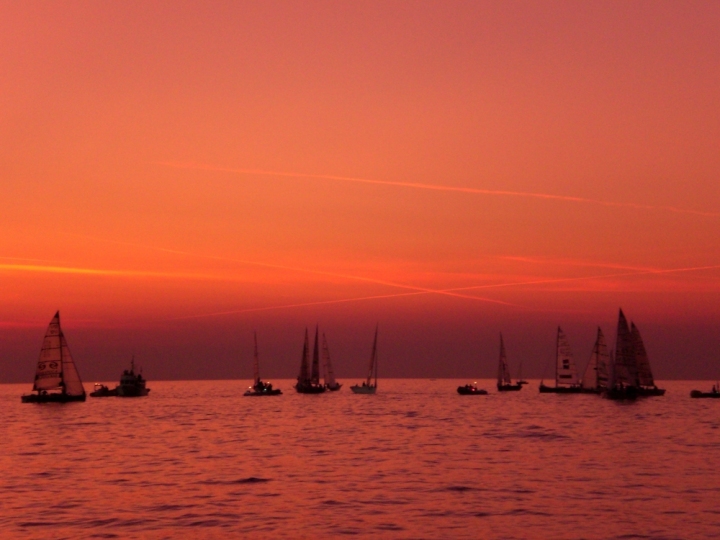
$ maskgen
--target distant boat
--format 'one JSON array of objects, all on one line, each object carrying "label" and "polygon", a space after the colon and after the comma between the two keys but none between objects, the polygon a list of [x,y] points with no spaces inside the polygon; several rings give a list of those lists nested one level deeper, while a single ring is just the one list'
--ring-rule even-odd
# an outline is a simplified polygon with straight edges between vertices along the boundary
[{"label": "distant boat", "polygon": [[581,385],[583,393],[601,393],[608,385],[608,373],[610,357],[608,351],[604,336],[600,328],[598,327],[596,340],[590,360],[583,376]]},{"label": "distant boat", "polygon": [[631,332],[630,332],[637,373],[637,387],[638,395],[644,397],[663,396],[667,390],[658,388],[655,383],[646,350],[638,329],[633,322],[631,325]]},{"label": "distant boat", "polygon": [[38,393],[21,396],[21,403],[43,403],[56,402],[60,403],[86,400],[86,394],[81,380],[60,325],[59,310],[49,324],[44,339],[36,369],[33,391]]},{"label": "distant boat", "polygon": [[558,326],[556,344],[555,387],[545,386],[542,381],[539,388],[539,393],[581,393],[581,387],[578,378],[577,370],[568,339],[559,326]]},{"label": "distant boat", "polygon": [[[375,394],[377,389],[378,383],[377,375],[378,371],[377,345],[378,329],[376,325],[376,328],[372,350],[369,366],[368,375],[365,381],[360,385],[354,385],[350,387],[352,392],[356,394]],[[372,381],[374,375],[374,384]]]},{"label": "distant boat", "polygon": [[322,339],[323,374],[325,389],[332,391],[337,391],[341,389],[342,385],[336,381],[330,358],[330,355],[325,334],[323,332]]},{"label": "distant boat", "polygon": [[254,397],[259,396],[270,396],[281,395],[282,393],[280,389],[274,389],[271,383],[261,381],[259,373],[259,362],[258,355],[257,336],[255,331],[254,334],[254,382],[253,386],[249,387],[244,394],[244,396],[250,396]]},{"label": "distant boat", "polygon": [[697,390],[692,390],[690,394],[690,398],[711,398],[720,399],[720,383],[716,383],[712,388],[711,392],[704,392]]},{"label": "distant boat", "polygon": [[304,346],[303,349],[300,372],[295,388],[298,393],[313,394],[324,393],[326,389],[319,381],[319,362],[318,339],[318,330],[316,326],[315,341],[313,355],[312,370],[310,374],[308,373],[309,369],[309,347],[308,332],[306,327]]},{"label": "distant boat", "polygon": [[523,363],[521,359],[518,369],[518,371],[517,384],[522,385],[526,385],[530,383],[528,381],[523,379],[522,376],[522,367]]},{"label": "distant boat", "polygon": [[489,393],[483,389],[479,389],[477,386],[477,381],[472,384],[467,384],[463,386],[459,386],[457,389],[457,393],[461,395],[486,395]]},{"label": "distant boat", "polygon": [[143,378],[141,373],[135,374],[134,369],[134,355],[131,360],[131,365],[130,370],[124,370],[119,384],[116,388],[118,398],[119,397],[143,397],[148,395],[150,391],[146,386],[146,380]]},{"label": "distant boat", "polygon": [[630,330],[622,310],[619,310],[615,352],[609,364],[610,368],[607,387],[603,391],[603,397],[613,400],[629,400],[638,398],[637,378],[637,369]]},{"label": "distant boat", "polygon": [[117,388],[113,389],[109,389],[108,386],[99,383],[95,383],[94,387],[94,391],[89,394],[90,397],[113,397],[117,396]]},{"label": "distant boat", "polygon": [[512,385],[512,382],[508,366],[502,334],[500,334],[500,352],[497,385],[498,391],[518,391],[522,389],[522,385],[518,383]]}]

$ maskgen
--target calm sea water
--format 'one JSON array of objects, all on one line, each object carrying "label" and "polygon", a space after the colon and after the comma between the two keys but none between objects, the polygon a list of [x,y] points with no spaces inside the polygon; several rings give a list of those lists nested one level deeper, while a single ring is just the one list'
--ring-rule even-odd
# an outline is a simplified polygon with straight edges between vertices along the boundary
[{"label": "calm sea water", "polygon": [[68,538],[191,537],[326,537],[346,535],[410,538],[720,538],[720,400],[690,400],[689,391],[696,386],[706,390],[712,383],[669,382],[667,396],[628,403],[611,402],[592,395],[539,395],[536,381],[519,393],[497,394],[491,381],[482,381],[490,396],[457,396],[456,386],[467,381],[439,380],[382,380],[376,396],[352,395],[347,384],[340,392],[321,395],[297,395],[288,381],[274,381],[286,394],[280,397],[242,398],[247,381],[150,382],[151,396],[139,399],[89,398],[86,403],[57,405],[20,404],[20,396],[30,385],[0,385],[3,425],[0,441],[0,534],[6,537]]}]

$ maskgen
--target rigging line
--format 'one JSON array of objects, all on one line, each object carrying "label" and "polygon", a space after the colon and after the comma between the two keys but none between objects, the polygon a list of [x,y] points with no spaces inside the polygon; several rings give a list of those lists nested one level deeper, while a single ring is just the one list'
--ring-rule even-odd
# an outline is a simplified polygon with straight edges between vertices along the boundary
[{"label": "rigging line", "polygon": [[353,177],[304,173],[286,172],[224,167],[220,167],[207,164],[171,162],[167,161],[155,161],[150,164],[181,169],[213,171],[214,172],[224,172],[247,175],[256,175],[298,178],[313,178],[317,179],[400,187],[416,189],[498,196],[541,199],[599,205],[609,207],[616,207],[649,210],[659,210],[682,214],[687,214],[708,217],[720,217],[720,213],[680,208],[672,206],[658,205],[648,205],[636,203],[608,201],[583,197],[549,194],[545,193],[507,190],[497,190],[407,182],[379,180]]}]

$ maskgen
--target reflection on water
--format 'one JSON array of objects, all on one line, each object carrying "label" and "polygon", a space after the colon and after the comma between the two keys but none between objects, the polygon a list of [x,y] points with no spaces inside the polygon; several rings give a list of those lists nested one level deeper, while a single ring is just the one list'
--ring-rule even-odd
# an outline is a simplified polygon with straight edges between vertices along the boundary
[{"label": "reflection on water", "polygon": [[4,429],[0,444],[0,529],[6,535],[44,538],[67,536],[101,537],[166,536],[218,537],[228,535],[315,537],[355,534],[394,537],[614,538],[709,537],[720,535],[720,429],[720,400],[690,400],[689,391],[705,383],[669,382],[667,396],[623,404],[588,395],[539,395],[536,381],[519,393],[497,394],[490,380],[478,384],[490,390],[489,396],[458,396],[458,380],[383,380],[377,396],[354,395],[347,391],[301,396],[291,390],[291,381],[273,381],[286,392],[283,396],[251,399],[242,397],[248,381],[154,382],[150,398],[89,398],[86,403],[35,405],[19,403],[30,385],[0,385]]}]

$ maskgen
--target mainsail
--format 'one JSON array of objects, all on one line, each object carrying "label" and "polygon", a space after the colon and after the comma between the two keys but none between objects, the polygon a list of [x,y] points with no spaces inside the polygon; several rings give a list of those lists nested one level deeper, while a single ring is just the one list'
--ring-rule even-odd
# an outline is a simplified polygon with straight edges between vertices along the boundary
[{"label": "mainsail", "polygon": [[598,331],[596,340],[591,357],[582,380],[582,387],[586,389],[595,389],[606,388],[608,384],[608,376],[609,356],[607,347],[602,330],[598,327]]},{"label": "mainsail", "polygon": [[619,315],[617,331],[617,338],[614,363],[614,379],[615,385],[632,386],[636,386],[638,381],[638,374],[634,351],[632,336],[625,317],[621,309]]},{"label": "mainsail", "polygon": [[60,389],[66,394],[72,396],[79,396],[84,395],[85,391],[60,325],[59,310],[50,323],[46,332],[38,363],[33,387],[34,391],[44,391]]},{"label": "mainsail", "polygon": [[506,354],[502,334],[500,334],[500,353],[498,373],[498,384],[512,384],[510,374],[507,363]]},{"label": "mainsail", "polygon": [[298,381],[302,383],[307,383],[309,380],[308,372],[309,366],[309,346],[308,331],[306,327],[304,344],[302,356],[300,372],[298,377]]},{"label": "mainsail", "polygon": [[319,357],[318,334],[318,328],[316,325],[316,331],[314,343],[313,356],[311,379],[311,384],[319,384],[320,377],[319,372]]},{"label": "mainsail", "polygon": [[647,387],[654,387],[655,384],[646,350],[638,329],[632,322],[631,325],[631,337],[637,372],[637,379],[640,386]]},{"label": "mainsail", "polygon": [[325,334],[323,332],[322,341],[322,352],[324,372],[324,380],[325,384],[331,387],[335,386],[336,383],[334,373],[331,362],[329,350]]},{"label": "mainsail", "polygon": [[577,370],[568,339],[558,326],[556,352],[556,386],[576,386],[578,382]]}]

